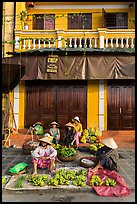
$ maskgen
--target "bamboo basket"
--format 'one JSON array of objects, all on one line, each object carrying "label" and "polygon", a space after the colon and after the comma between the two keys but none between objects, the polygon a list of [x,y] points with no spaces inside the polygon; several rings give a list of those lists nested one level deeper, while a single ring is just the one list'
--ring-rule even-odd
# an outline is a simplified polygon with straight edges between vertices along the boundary
[{"label": "bamboo basket", "polygon": [[58,159],[62,161],[66,161],[67,162],[72,161],[77,157],[75,156],[77,155],[73,156],[64,157],[59,154],[58,155]]}]

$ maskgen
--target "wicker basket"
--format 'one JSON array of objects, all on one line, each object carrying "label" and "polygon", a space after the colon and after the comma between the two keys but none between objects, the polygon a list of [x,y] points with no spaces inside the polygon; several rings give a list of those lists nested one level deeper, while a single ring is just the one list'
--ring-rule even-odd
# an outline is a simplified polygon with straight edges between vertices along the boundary
[{"label": "wicker basket", "polygon": [[76,158],[76,154],[75,156],[64,157],[59,154],[58,155],[58,159],[62,161],[67,161],[65,162],[69,161],[67,162],[72,161]]},{"label": "wicker basket", "polygon": [[24,154],[31,154],[31,151],[35,149],[37,146],[31,146],[28,144],[26,144],[22,146],[22,150]]}]

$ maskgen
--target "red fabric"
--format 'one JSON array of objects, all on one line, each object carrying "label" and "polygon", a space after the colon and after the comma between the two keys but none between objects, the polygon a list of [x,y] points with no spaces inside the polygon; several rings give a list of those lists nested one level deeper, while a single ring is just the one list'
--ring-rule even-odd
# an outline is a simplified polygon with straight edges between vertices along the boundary
[{"label": "red fabric", "polygon": [[[94,189],[98,195],[103,196],[110,197],[115,196],[120,197],[128,195],[132,194],[131,193],[131,191],[127,185],[125,181],[117,172],[108,170],[106,169],[101,169],[95,170],[90,168],[89,167],[88,172],[87,184],[90,185],[90,180],[93,174],[94,175],[99,175],[99,176],[104,182],[102,186],[93,186]],[[109,187],[105,185],[105,181],[108,177],[109,178],[116,180],[117,183],[115,187]]]}]

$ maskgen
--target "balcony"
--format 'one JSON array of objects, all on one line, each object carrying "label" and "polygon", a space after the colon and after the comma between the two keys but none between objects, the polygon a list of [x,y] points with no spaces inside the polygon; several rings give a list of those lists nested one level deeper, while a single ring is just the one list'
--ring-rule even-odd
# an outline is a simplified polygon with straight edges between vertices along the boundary
[{"label": "balcony", "polygon": [[51,31],[43,30],[15,30],[15,52],[17,52],[37,49],[44,48],[63,48],[67,47],[72,48],[107,48],[111,47],[112,48],[135,48],[135,29],[111,29],[111,30],[104,28],[100,28],[100,29],[88,31],[86,30],[82,31],[78,30],[72,31],[55,30]]}]

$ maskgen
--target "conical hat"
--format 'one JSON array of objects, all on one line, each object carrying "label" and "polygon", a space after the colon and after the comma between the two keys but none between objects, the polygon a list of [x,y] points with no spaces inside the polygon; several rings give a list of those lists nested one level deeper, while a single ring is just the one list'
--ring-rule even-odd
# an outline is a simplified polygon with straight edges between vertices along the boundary
[{"label": "conical hat", "polygon": [[113,149],[117,149],[118,147],[116,143],[113,138],[106,138],[108,139],[104,139],[103,138],[102,143],[108,147]]},{"label": "conical hat", "polygon": [[80,120],[78,116],[77,116],[73,118],[72,121],[76,120],[76,121],[80,122]]},{"label": "conical hat", "polygon": [[74,125],[70,122],[68,123],[64,126],[70,127],[74,127]]},{"label": "conical hat", "polygon": [[51,141],[53,137],[51,136],[44,136],[46,137],[42,137],[42,138],[38,140],[44,142],[45,142],[49,144],[53,144],[52,143]]},{"label": "conical hat", "polygon": [[55,125],[59,126],[59,124],[55,121],[52,122],[52,124],[51,122],[49,126]]}]

